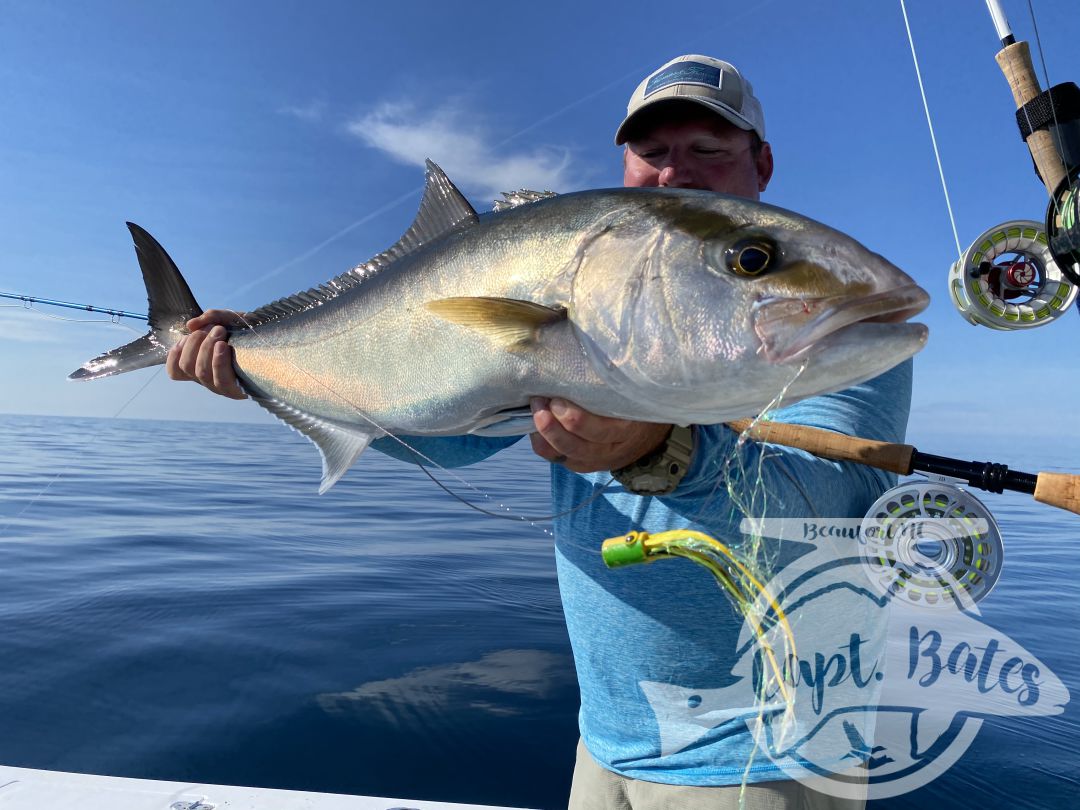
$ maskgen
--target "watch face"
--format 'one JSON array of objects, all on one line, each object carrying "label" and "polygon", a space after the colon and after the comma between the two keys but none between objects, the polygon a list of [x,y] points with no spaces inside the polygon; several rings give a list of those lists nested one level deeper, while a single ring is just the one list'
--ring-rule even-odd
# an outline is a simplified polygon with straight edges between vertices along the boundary
[{"label": "watch face", "polygon": [[613,476],[629,491],[643,495],[654,495],[667,494],[673,491],[687,471],[692,450],[692,434],[690,428],[676,426],[667,441],[658,449],[644,458],[617,470],[612,471]]},{"label": "watch face", "polygon": [[647,474],[636,477],[633,482],[633,488],[638,491],[654,493],[666,490],[670,486],[671,481],[665,477],[661,477],[653,474]]}]

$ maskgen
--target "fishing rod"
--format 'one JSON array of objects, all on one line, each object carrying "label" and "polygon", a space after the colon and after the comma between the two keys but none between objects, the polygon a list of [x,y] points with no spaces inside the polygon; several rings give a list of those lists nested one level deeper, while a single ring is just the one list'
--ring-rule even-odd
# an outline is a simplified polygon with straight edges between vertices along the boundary
[{"label": "fishing rod", "polygon": [[1021,136],[1030,151],[1036,173],[1051,198],[1043,221],[1013,220],[989,229],[980,235],[949,270],[949,291],[955,306],[969,323],[1006,331],[1041,326],[1059,318],[1077,301],[1080,282],[1080,88],[1070,81],[1042,90],[1033,65],[1028,43],[1016,39],[999,0],[985,0],[1002,49],[994,57],[1006,79],[1016,105],[1015,118]]},{"label": "fishing rod", "polygon": [[1016,40],[999,0],[985,0],[1002,47],[995,57],[1008,83],[1017,107],[1017,123],[1032,156],[1038,175],[1052,197],[1068,173],[1066,156],[1061,148],[1064,144],[1063,134],[1055,131],[1063,120],[1056,109],[1054,95],[1058,93],[1063,115],[1068,113],[1069,91],[1065,88],[1077,86],[1071,83],[1058,85],[1043,92],[1032,62],[1028,42]]},{"label": "fishing rod", "polygon": [[962,480],[970,486],[995,493],[1007,490],[1030,494],[1038,501],[1080,515],[1080,475],[1046,472],[1034,474],[1011,470],[1005,465],[992,462],[967,461],[920,452],[912,445],[892,443],[849,436],[807,426],[743,419],[727,423],[730,428],[756,441],[773,443],[804,450],[822,458],[841,461],[850,461],[902,475],[920,473]]},{"label": "fishing rod", "polygon": [[144,321],[149,320],[146,315],[115,309],[39,297],[17,294],[0,292],[0,298],[10,299],[20,301],[28,308],[33,304],[40,304],[104,314],[108,315],[115,319],[124,317],[138,319]]},{"label": "fishing rod", "polygon": [[[920,452],[913,446],[854,437],[800,425],[745,419],[728,423],[728,427],[753,441],[794,447],[826,459],[853,462],[903,475],[918,473],[928,476],[928,481],[903,483],[885,492],[860,520],[858,553],[866,576],[893,599],[930,608],[967,605],[983,600],[998,582],[1004,566],[1004,547],[1000,531],[989,509],[957,483],[993,492],[1016,491],[1032,495],[1039,501],[1080,515],[1080,476],[1047,472],[1035,474],[1012,470],[1000,463],[968,461]],[[795,642],[780,607],[728,546],[709,536],[693,530],[679,529],[653,534],[637,531],[603,541],[601,553],[609,569],[674,557],[687,558],[708,569],[748,619],[752,618],[750,607],[762,594],[783,625],[790,648]],[[763,624],[758,621],[751,627],[770,655]]]},{"label": "fishing rod", "polygon": [[[919,452],[914,446],[849,436],[801,425],[744,419],[726,423],[729,428],[754,441],[794,447],[826,459],[853,462],[902,475],[923,474],[929,480],[903,483],[885,492],[862,517],[857,534],[863,572],[881,591],[900,601],[927,607],[964,606],[985,599],[1003,572],[1004,548],[1000,531],[989,509],[957,483],[997,493],[1008,490],[1029,494],[1042,502],[1080,515],[1080,476],[1047,472],[1035,474],[1012,470],[1000,463],[968,461]],[[601,553],[606,566],[615,568],[672,557],[684,557],[707,568],[747,618],[758,595],[771,596],[726,544],[694,530],[678,529],[652,535],[637,531],[603,541]],[[774,614],[781,619],[789,638],[790,630],[776,602],[770,602]],[[752,627],[760,641],[766,638],[763,624]]]},{"label": "fishing rod", "polygon": [[[867,574],[894,597],[916,604],[933,606],[955,604],[959,598],[979,602],[988,595],[999,579],[1004,565],[1004,546],[999,528],[990,510],[958,483],[999,494],[1007,490],[1032,495],[1037,501],[1080,515],[1080,475],[1046,472],[1035,474],[1014,470],[997,462],[969,461],[920,452],[912,445],[865,439],[801,425],[746,419],[726,423],[729,428],[751,440],[800,449],[822,458],[852,462],[902,475],[922,474],[928,480],[905,482],[885,492],[868,510],[860,526],[860,551]],[[604,541],[602,553],[609,568],[671,556],[683,556],[708,567],[742,609],[753,600],[756,588],[747,588],[744,572],[733,570],[731,551],[717,541],[681,530],[658,534],[651,541],[647,533],[637,532]],[[723,551],[726,560],[701,561],[701,552],[708,552]]]},{"label": "fishing rod", "polygon": [[955,603],[959,593],[976,603],[987,596],[999,579],[1004,565],[1004,546],[999,528],[989,508],[959,484],[998,493],[1008,490],[1032,495],[1038,501],[1080,515],[1080,476],[1049,472],[1034,474],[1009,469],[1006,465],[993,462],[968,461],[920,452],[913,446],[854,437],[805,426],[743,419],[728,423],[729,427],[753,440],[797,448],[830,460],[849,461],[903,475],[922,474],[927,480],[905,482],[887,491],[872,505],[863,519],[859,547],[867,573],[883,587],[908,602],[932,606]]}]

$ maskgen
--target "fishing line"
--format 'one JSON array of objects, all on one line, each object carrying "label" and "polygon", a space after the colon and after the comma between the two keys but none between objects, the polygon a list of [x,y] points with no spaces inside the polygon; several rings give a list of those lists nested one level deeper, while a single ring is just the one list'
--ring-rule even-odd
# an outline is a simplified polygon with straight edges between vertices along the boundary
[{"label": "fishing line", "polygon": [[[378,430],[397,441],[417,458],[423,459],[488,500],[494,499],[464,479],[450,471],[374,421],[354,403],[297,365],[265,340],[252,324],[238,312],[229,310],[254,334],[258,337],[263,347],[280,357],[289,365],[338,398]],[[113,323],[141,335],[137,330],[119,322],[118,318],[123,316],[142,317],[138,315],[116,310],[107,310],[65,302],[55,302],[55,305],[92,311],[107,311],[113,316],[112,320],[66,318],[43,312],[32,306],[32,299],[28,296],[17,296],[23,304],[0,305],[4,308],[17,308],[32,311],[44,317],[62,321],[88,323]],[[595,494],[582,503],[558,515],[531,518],[523,515],[506,515],[486,510],[468,501],[439,482],[422,463],[416,462],[426,475],[449,494],[470,508],[495,517],[523,521],[535,526],[535,521],[550,520],[572,512],[592,502],[610,486],[610,481]],[[31,507],[71,468],[70,464],[54,476],[47,485],[30,499],[19,512],[0,529],[0,536]],[[115,419],[156,379],[161,372],[160,367],[110,418]],[[495,502],[507,512],[512,512],[511,508],[500,502]],[[547,529],[537,526],[543,532],[552,535]]]},{"label": "fishing line", "polygon": [[[731,482],[728,474],[732,461],[739,459],[739,451],[747,444],[750,428],[739,434],[735,444],[724,461],[724,468],[718,474],[712,490],[706,497],[698,511],[691,519],[696,522],[700,522],[705,515],[705,511],[720,490],[721,484],[725,484],[731,497]],[[808,366],[808,360],[804,360],[791,378],[762,410],[753,419],[750,425],[756,425],[762,420],[768,419],[772,411],[779,409],[788,390],[802,374]],[[756,479],[759,483],[763,479],[762,466],[765,451],[763,445],[758,444],[759,450],[758,466]],[[745,474],[745,469],[740,466],[740,473]],[[735,507],[743,511],[741,507],[737,502]],[[744,511],[745,516],[750,514]]]},{"label": "fishing line", "polygon": [[[1028,0],[1027,3],[1035,37],[1036,46],[1043,72],[1043,76],[1048,92],[1052,86],[1050,81],[1038,27],[1033,7],[1032,0]],[[1059,124],[1056,114],[1056,107],[1051,103],[1051,113],[1054,123],[1055,133]],[[1059,151],[1063,153],[1063,145],[1059,134],[1058,141]]]},{"label": "fishing line", "polygon": [[945,198],[947,210],[960,262],[963,258],[963,251],[960,241],[937,142],[922,78],[912,33],[904,0],[900,0],[900,4],[914,65],[918,85],[923,104],[937,166]]},{"label": "fishing line", "polygon": [[[1048,194],[1052,205],[1056,214],[1060,216],[1061,212],[1059,201],[1052,191],[1048,190]],[[1020,109],[1024,116],[1030,132],[1035,132],[1032,123],[1027,105],[1023,105]],[[1006,79],[1012,84],[1016,78],[1016,73],[1011,64],[1007,62],[1007,72]],[[1056,128],[1054,129],[1058,139],[1058,146],[1060,152],[1062,148],[1060,135]],[[1052,114],[1054,117],[1055,127],[1057,123],[1056,114],[1056,109],[1052,108]],[[963,264],[963,258],[960,263]]]},{"label": "fishing line", "polygon": [[[1063,137],[1056,113],[1056,106],[1053,102],[1052,93],[1052,87],[1050,80],[1033,7],[1032,0],[1028,0],[1029,13],[1032,23],[1036,44],[1036,48],[1042,68],[1045,85],[1050,96],[1050,107],[1053,123],[1052,133],[1055,137],[1058,151],[1064,162],[1065,150]],[[1056,216],[1060,217],[1062,213],[1059,200],[1053,188],[1048,190]],[[1025,118],[1029,127],[1029,131],[1033,132],[1027,105],[1023,106]]]},{"label": "fishing line", "polygon": [[[280,351],[261,336],[260,331],[241,314],[229,309],[259,340],[264,348],[277,355],[288,365],[349,407],[366,422],[397,442],[416,457],[423,460],[484,498],[495,503],[507,512],[513,511],[509,506],[493,498],[481,489],[442,465],[378,423],[347,397],[292,361],[285,353]],[[535,524],[539,521],[550,520],[575,511],[600,497],[610,484],[610,481],[586,500],[565,512],[550,516],[531,518],[524,515],[503,515],[483,509],[468,501],[439,482],[419,461],[418,466],[447,493],[468,507],[495,517],[526,522],[552,537],[552,531]]]},{"label": "fishing line", "polygon": [[[750,443],[750,427],[740,433],[735,445],[725,461],[722,477],[718,478],[717,489],[721,481],[725,484],[727,496],[734,510],[751,520],[756,527],[754,516],[767,514],[770,493],[765,485],[764,467],[767,459],[781,456],[779,450],[770,454],[767,444],[755,443],[752,448],[757,455],[752,471],[748,470],[743,462],[742,449]],[[778,545],[771,555],[759,531],[753,530],[740,549],[747,565],[752,567],[762,580],[768,581],[774,572],[774,562],[780,551]],[[805,358],[791,379],[752,422],[751,426],[768,419],[772,411],[779,409],[788,390],[810,364]],[[812,502],[799,482],[795,480],[781,460],[777,467],[794,483],[812,510]],[[732,468],[736,463],[737,469],[733,475]],[[744,491],[739,490],[739,484],[743,484]]]},{"label": "fishing line", "polygon": [[611,478],[592,495],[575,506],[562,512],[551,515],[530,517],[495,513],[484,509],[464,499],[448,488],[434,476],[430,472],[422,463],[417,462],[417,466],[439,487],[466,506],[486,515],[501,519],[527,521],[531,522],[550,521],[568,515],[594,502],[615,482],[615,477]]},{"label": "fishing line", "polygon": [[[757,576],[759,597],[741,611],[753,630],[755,614],[759,620],[756,636],[762,641],[760,627],[763,620],[761,598],[771,599],[779,617],[784,615],[767,588],[776,573],[776,561],[781,553],[782,539],[767,545],[754,515],[767,516],[770,499],[763,472],[768,459],[775,458],[779,460],[772,468],[785,476],[791,482],[815,517],[817,513],[811,498],[802,484],[787,466],[779,450],[770,454],[768,443],[754,443],[753,450],[757,455],[751,472],[744,463],[741,450],[750,443],[753,426],[770,419],[772,411],[780,409],[788,390],[810,365],[806,357],[789,381],[758,416],[739,434],[737,442],[726,460],[723,477],[729,501],[737,512],[750,519],[751,528],[737,552],[746,568]],[[767,725],[765,715],[773,710],[766,698],[766,684],[763,680],[761,692],[755,695],[756,719],[751,735],[754,743],[742,774],[742,784],[745,789],[759,752],[767,750],[763,738]],[[781,668],[773,659],[773,669],[778,684],[782,686],[790,657],[795,654],[795,636],[785,616],[783,621],[786,631],[784,638],[786,650],[785,663]],[[790,730],[794,696],[787,696],[780,729],[784,733]],[[736,463],[737,471],[732,475],[732,467]],[[751,607],[757,607],[756,614],[751,612]]]},{"label": "fishing line", "polygon": [[[53,485],[72,469],[75,463],[71,463],[57,472],[49,482],[23,506],[21,510],[7,521],[0,529],[0,538],[4,537],[13,523],[17,521],[39,500],[50,490]],[[160,374],[163,368],[159,367],[120,407],[110,418],[114,420],[118,418],[137,397],[141,395]],[[101,433],[94,433],[88,442],[83,446],[83,450],[89,448],[101,437]]]},{"label": "fishing line", "polygon": [[[119,321],[119,317],[127,316],[136,317],[140,316],[115,310],[109,310],[71,305],[75,308],[80,308],[92,311],[109,312],[112,316],[111,320],[69,318],[45,312],[32,305],[37,300],[27,296],[17,296],[24,302],[20,304],[0,304],[0,308],[15,308],[32,312],[40,316],[54,320],[77,323],[87,323],[116,325],[138,334],[143,334],[138,330]],[[69,463],[52,477],[45,486],[30,498],[16,514],[10,517],[0,529],[0,537],[4,537],[11,526],[17,521],[33,506],[73,467],[75,463]],[[142,392],[147,388],[160,373],[159,368],[137,391],[128,398],[110,418],[116,420]],[[83,447],[84,450],[92,446],[101,435],[95,432]],[[3,294],[6,297],[12,298],[16,296]]]},{"label": "fishing line", "polygon": [[[736,441],[724,458],[715,478],[712,488],[704,497],[701,505],[689,519],[692,523],[706,526],[713,532],[719,531],[705,512],[720,492],[721,486],[725,486],[732,509],[746,517],[752,518],[758,495],[762,495],[761,510],[765,509],[764,497],[767,493],[763,486],[764,477],[763,470],[766,459],[780,456],[779,452],[770,453],[766,445],[758,442],[752,445],[758,454],[753,475],[742,464],[741,450],[749,444],[752,427],[762,421],[769,419],[772,412],[780,408],[788,390],[810,365],[805,358],[791,378],[752,421],[750,426],[737,435]],[[751,536],[750,544],[740,550],[740,561],[764,581],[772,576],[771,559],[764,555],[760,536]],[[631,535],[641,523],[647,507],[636,514],[625,514],[626,520],[624,535]],[[558,517],[581,508],[596,499],[615,481],[613,477],[603,488],[581,504],[554,517]],[[743,482],[753,482],[748,502],[735,488],[735,478]],[[567,545],[577,549],[596,553],[597,549],[592,543],[567,541]],[[794,479],[784,465],[779,465],[780,471],[792,480],[809,504],[810,499],[800,483]],[[737,475],[732,475],[732,464],[739,463]],[[641,498],[640,505],[645,506],[648,500]]]},{"label": "fishing line", "polygon": [[[21,304],[0,304],[0,308],[15,308],[32,311],[43,317],[67,322],[113,324],[121,326],[137,334],[142,334],[126,324],[120,324],[119,317],[131,317],[146,320],[144,316],[123,311],[15,294],[0,293],[4,297],[20,300]],[[257,337],[263,347],[339,399],[362,418],[382,433],[398,442],[416,458],[428,462],[488,500],[494,500],[491,496],[441,465],[407,443],[403,439],[380,425],[353,402],[294,363],[290,359],[261,337],[259,330],[237,311],[227,309]],[[443,490],[468,507],[489,516],[525,522],[535,526],[538,521],[548,521],[574,512],[593,502],[609,488],[614,478],[610,479],[596,493],[570,509],[552,515],[531,517],[513,513],[512,508],[499,501],[495,501],[507,514],[500,514],[483,508],[467,500],[437,480],[421,462],[417,460],[416,465]],[[111,320],[69,318],[44,312],[32,305],[36,302],[76,309],[109,313]],[[19,518],[69,469],[70,465],[54,477],[45,488],[34,496],[12,520]],[[110,418],[117,418],[131,403],[158,376],[159,370]],[[552,535],[550,531],[537,526],[545,534]]]},{"label": "fishing line", "polygon": [[[650,61],[641,63],[618,78],[585,95],[556,111],[538,119],[532,123],[493,145],[493,149],[504,146],[521,136],[563,115],[589,101],[631,80],[649,74],[656,64]],[[707,29],[703,33],[699,28],[697,41],[703,42],[708,41],[710,49],[715,42],[714,32],[732,30],[734,25],[749,17],[758,15],[762,9],[774,4],[778,0],[764,0],[750,7],[744,7],[742,13],[724,17],[724,24]],[[662,57],[666,61],[670,56]]]},{"label": "fishing line", "polygon": [[[41,316],[55,320],[78,323],[115,324],[136,333],[140,332],[118,320],[122,317],[131,317],[146,320],[145,316],[123,311],[15,294],[0,293],[4,297],[20,300],[22,304],[0,304],[0,308],[15,308],[32,311]],[[258,329],[236,310],[228,310],[258,338],[262,346],[296,370],[308,377],[340,400],[379,431],[398,442],[416,458],[428,462],[436,468],[446,473],[488,500],[494,500],[491,496],[433,460],[376,422],[353,402],[294,363],[262,337]],[[531,517],[513,513],[512,508],[499,501],[495,501],[507,514],[500,514],[480,507],[459,495],[438,481],[421,462],[417,460],[416,465],[443,490],[468,507],[487,515],[504,519],[527,522],[533,525],[540,521],[552,520],[574,512],[592,502],[606,491],[614,479],[610,480],[593,495],[571,509],[552,515]],[[36,302],[76,309],[101,312],[110,314],[110,320],[69,318],[44,312],[32,305]],[[52,479],[46,487],[34,496],[12,520],[19,518],[69,469],[71,464]],[[160,374],[160,368],[111,418],[117,418],[131,403]],[[536,526],[545,534],[552,535],[549,530]],[[10,520],[3,530],[10,526]]]},{"label": "fishing line", "polygon": [[19,309],[31,312],[45,318],[67,322],[76,323],[106,324],[119,326],[137,334],[142,334],[139,330],[135,329],[120,321],[116,315],[107,320],[99,319],[88,319],[70,318],[51,314],[43,311],[29,304],[17,305],[19,304],[0,304],[0,309],[8,308]]},{"label": "fishing line", "polygon": [[[0,292],[0,297],[22,300],[22,304],[0,304],[0,308],[15,308],[31,312],[49,319],[75,323],[109,324],[118,326],[138,334],[142,332],[119,321],[121,317],[145,318],[137,314],[124,311],[70,303]],[[11,526],[17,521],[47,493],[75,464],[69,463],[52,477],[45,486],[30,498],[16,514],[10,517],[0,529],[0,537],[4,537]],[[110,320],[69,318],[45,312],[32,305],[39,302],[46,304],[109,314]],[[130,405],[156,378],[161,373],[159,369],[108,418],[117,419]],[[83,447],[84,450],[92,446],[101,434],[94,433]]]},{"label": "fishing line", "polygon": [[313,256],[329,245],[337,241],[351,231],[423,192],[424,186],[413,189],[403,194],[345,227],[303,253],[289,260],[256,279],[233,289],[231,295],[238,295],[248,291],[265,281],[278,275],[285,270]]},{"label": "fishing line", "polygon": [[[1000,37],[1003,33],[1009,37],[1001,40],[1003,47],[1009,42],[1015,41],[1011,30],[1002,10],[995,0],[986,0]],[[1036,42],[1036,51],[1038,52],[1048,93],[1050,92],[1049,77],[1033,8],[1030,0],[1028,0],[1028,7],[1034,30]],[[1006,79],[1010,86],[1016,85],[1018,81],[1014,64],[1011,60],[1003,60],[998,62],[1005,73]],[[1054,123],[1053,134],[1057,141],[1057,148],[1060,155],[1064,155],[1063,143],[1058,124],[1055,107],[1051,99],[1051,113]],[[1029,107],[1025,104],[1020,107],[1018,112],[1022,112],[1028,128],[1028,132],[1034,134],[1035,129],[1031,121]],[[1061,216],[1060,203],[1053,189],[1047,188],[1051,203],[1056,215]],[[1040,177],[1046,185],[1046,179]]]},{"label": "fishing line", "polygon": [[[232,294],[237,295],[249,291],[263,282],[278,275],[285,270],[312,257],[329,245],[337,241],[358,227],[387,212],[419,194],[425,189],[421,186],[403,194],[341,229],[309,249],[254,280],[232,290]],[[538,127],[566,114],[572,110],[650,69],[651,64],[640,63],[637,67],[598,89],[551,113],[495,143],[489,148],[496,149],[505,146]],[[765,7],[774,4],[777,0],[764,0],[738,14],[727,18],[722,26],[715,26],[711,31],[730,30],[731,25],[759,13]],[[416,165],[423,166],[422,160]]]}]

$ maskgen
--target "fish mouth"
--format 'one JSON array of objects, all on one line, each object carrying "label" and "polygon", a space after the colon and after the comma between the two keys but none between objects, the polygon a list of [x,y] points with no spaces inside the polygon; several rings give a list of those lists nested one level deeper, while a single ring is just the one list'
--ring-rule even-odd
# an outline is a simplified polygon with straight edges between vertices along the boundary
[{"label": "fish mouth", "polygon": [[[858,296],[844,295],[813,299],[763,298],[753,305],[753,327],[761,343],[759,351],[772,363],[783,363],[802,356],[825,338],[853,325],[865,323],[900,324],[925,309],[931,299],[925,290],[914,283],[878,293]],[[910,326],[924,328],[916,323]]]}]

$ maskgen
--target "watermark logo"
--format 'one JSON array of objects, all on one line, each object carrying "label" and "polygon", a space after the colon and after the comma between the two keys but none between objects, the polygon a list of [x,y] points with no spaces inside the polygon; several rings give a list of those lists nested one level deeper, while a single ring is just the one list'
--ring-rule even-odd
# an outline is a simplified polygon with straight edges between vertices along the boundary
[{"label": "watermark logo", "polygon": [[[912,598],[902,582],[883,580],[882,569],[858,551],[869,541],[880,544],[882,536],[859,521],[766,520],[743,528],[762,536],[812,541],[809,551],[770,580],[744,621],[731,671],[737,682],[719,690],[650,682],[640,683],[657,719],[663,755],[686,749],[723,723],[744,721],[762,753],[787,775],[819,791],[843,798],[887,798],[924,786],[957,762],[973,741],[985,716],[1047,716],[1061,713],[1070,695],[1058,676],[1019,643],[984,622],[964,583],[950,579],[948,571],[917,551],[925,530],[900,545],[910,550],[912,565],[925,565],[919,587],[936,592],[936,599]],[[904,566],[891,569],[896,580],[911,579]]]}]

